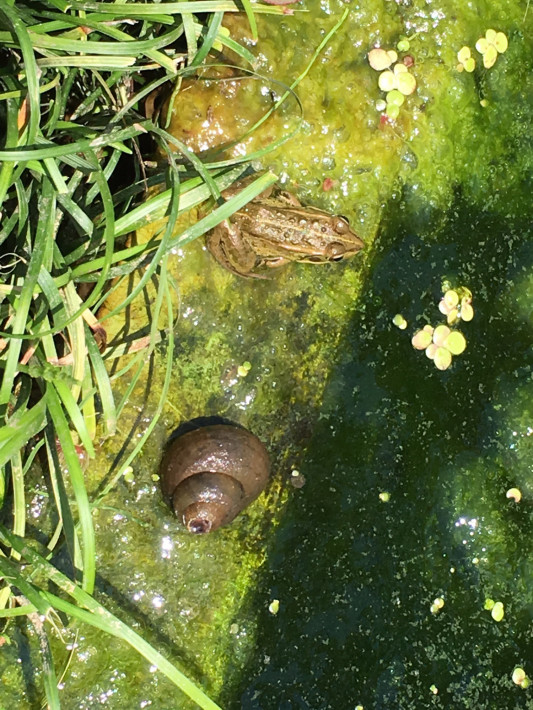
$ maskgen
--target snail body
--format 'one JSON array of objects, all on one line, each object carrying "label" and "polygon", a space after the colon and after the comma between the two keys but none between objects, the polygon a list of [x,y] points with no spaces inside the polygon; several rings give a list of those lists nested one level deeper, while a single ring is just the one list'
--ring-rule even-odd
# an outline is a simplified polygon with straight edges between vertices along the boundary
[{"label": "snail body", "polygon": [[216,424],[195,429],[174,439],[167,448],[161,464],[160,473],[161,485],[164,495],[170,498],[176,515],[192,533],[206,533],[229,523],[262,492],[268,481],[270,469],[269,457],[265,447],[257,437],[245,429],[227,424]]}]

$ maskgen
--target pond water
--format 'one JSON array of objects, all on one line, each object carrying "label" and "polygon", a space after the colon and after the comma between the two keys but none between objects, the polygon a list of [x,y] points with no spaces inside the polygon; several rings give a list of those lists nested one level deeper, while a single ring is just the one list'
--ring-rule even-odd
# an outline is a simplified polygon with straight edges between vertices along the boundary
[{"label": "pond water", "polygon": [[[342,358],[326,390],[320,416],[300,470],[308,482],[293,498],[277,534],[269,543],[268,571],[263,581],[263,595],[281,602],[276,617],[263,610],[255,662],[248,667],[241,696],[225,707],[268,708],[468,708],[533,708],[533,698],[510,680],[515,667],[530,668],[533,657],[532,515],[533,471],[532,447],[533,339],[531,316],[533,246],[529,233],[530,214],[502,218],[474,211],[458,198],[448,222],[446,239],[431,243],[396,210],[382,236],[379,256],[364,285],[364,297],[342,344]],[[410,336],[392,326],[392,315],[401,311],[412,326],[443,319],[437,309],[442,275],[452,275],[461,283],[468,283],[474,295],[475,319],[462,325],[468,346],[449,371],[441,372],[410,344]],[[484,607],[487,598],[503,602],[505,617],[498,623]],[[524,497],[519,503],[505,497],[510,487],[519,487]]]},{"label": "pond water", "polygon": [[[352,15],[321,65],[321,74],[338,67],[321,86],[327,98],[310,115],[323,125],[310,139],[314,162],[293,153],[273,166],[292,175],[304,163],[303,189],[321,185],[324,175],[333,177],[334,189],[322,198],[361,225],[366,238],[378,233],[362,274],[357,305],[347,319],[305,456],[298,466],[307,484],[292,495],[277,531],[268,541],[268,559],[258,594],[260,623],[254,657],[247,667],[238,693],[224,698],[228,708],[270,709],[383,708],[533,708],[532,692],[512,682],[514,668],[532,669],[533,565],[532,561],[533,427],[532,217],[531,122],[532,81],[521,72],[531,61],[531,43],[522,39],[525,8],[509,3],[504,5],[404,2],[356,8],[361,24]],[[403,104],[395,127],[371,117],[376,98],[364,63],[354,47],[378,44],[391,49],[400,33],[410,34],[419,90]],[[409,342],[416,329],[446,321],[437,308],[447,283],[472,290],[474,320],[458,324],[468,346],[447,371],[441,371]],[[472,46],[489,26],[507,31],[518,61],[485,69]],[[357,130],[336,143],[335,166],[321,173],[331,155],[327,143],[349,113]],[[457,72],[457,50],[469,44],[478,64],[474,74]],[[409,325],[404,332],[392,325],[394,314],[402,314]],[[488,606],[503,603],[504,617],[497,622]],[[263,600],[279,600],[279,613],[272,615]],[[377,220],[369,204],[369,194],[382,209]],[[506,494],[515,487],[523,494],[519,503]]]}]

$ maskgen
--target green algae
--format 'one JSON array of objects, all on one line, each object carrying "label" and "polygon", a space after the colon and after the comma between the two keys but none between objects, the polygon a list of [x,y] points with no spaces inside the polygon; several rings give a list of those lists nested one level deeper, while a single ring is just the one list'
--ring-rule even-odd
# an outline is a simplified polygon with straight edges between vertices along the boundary
[{"label": "green algae", "polygon": [[[288,146],[272,165],[275,171],[285,170],[289,177],[295,172],[300,189],[315,195],[325,173],[337,181],[337,188],[327,194],[327,203],[350,218],[359,217],[364,236],[372,235],[375,227],[373,207],[389,196],[398,178],[417,191],[415,203],[421,200],[434,208],[447,209],[452,199],[455,185],[460,184],[478,201],[492,201],[498,192],[496,181],[510,161],[516,166],[515,152],[517,133],[526,141],[529,134],[525,117],[529,111],[531,96],[526,74],[531,60],[531,48],[523,45],[523,7],[518,3],[505,3],[494,8],[451,3],[439,5],[438,11],[422,1],[388,8],[387,22],[380,25],[369,20],[378,13],[372,4],[357,8],[332,44],[320,71],[330,70],[326,101],[316,102],[311,98],[319,94],[320,73],[315,73],[301,85],[306,123],[314,128],[310,148],[315,155],[324,157],[308,165],[302,153]],[[367,69],[366,53],[377,43],[390,48],[404,28],[415,35],[409,50],[416,62],[412,70],[419,84],[416,95],[409,99],[396,125],[377,130],[379,116],[369,111],[369,105],[376,100],[375,74]],[[508,52],[492,70],[475,77],[455,73],[455,54],[467,40],[472,42],[492,23],[506,28],[511,40]],[[301,30],[300,18],[285,31],[286,44]],[[521,165],[502,181],[520,183]],[[284,57],[285,72],[289,72],[295,62],[289,51]],[[487,111],[479,103],[483,97],[489,102]],[[340,82],[331,81],[338,71],[342,78]],[[519,161],[530,161],[530,155],[522,155]],[[295,52],[306,51],[300,42]],[[368,202],[369,195],[376,198],[374,205]],[[333,139],[342,131],[343,141]],[[328,170],[327,159],[336,164]]]},{"label": "green algae", "polygon": [[[306,410],[317,406],[339,335],[337,322],[356,300],[358,281],[356,272],[345,267],[317,269],[312,286],[304,286],[305,267],[280,271],[272,280],[239,282],[240,298],[236,301],[234,277],[218,267],[212,270],[212,258],[199,243],[173,259],[172,270],[178,284],[177,301],[181,310],[172,389],[163,419],[129,472],[93,512],[98,543],[99,599],[158,648],[166,650],[175,661],[216,697],[231,675],[241,673],[253,643],[256,614],[250,609],[249,596],[265,558],[265,541],[275,528],[288,491],[286,481],[297,457],[291,436],[296,427],[306,436],[312,423]],[[154,478],[167,436],[180,421],[208,413],[221,414],[248,426],[270,445],[277,475],[265,495],[231,527],[204,538],[190,537],[173,517]],[[63,697],[66,703],[83,698],[84,707],[92,707],[104,697],[117,708],[150,701],[162,707],[172,686],[147,668],[146,663],[117,641],[106,641],[105,653],[98,654],[101,634],[85,627],[81,628]],[[164,343],[148,369],[149,379],[138,382],[120,423],[120,433],[109,442],[87,474],[96,491],[107,471],[113,472],[116,455],[148,426],[162,387],[162,364],[167,352]],[[127,332],[138,334],[155,296],[152,284],[129,310]],[[121,323],[108,320],[110,333],[125,336]],[[239,366],[250,362],[247,377],[238,377]],[[67,652],[58,641],[55,652],[66,661]],[[270,308],[283,315],[281,320],[268,317]],[[342,295],[333,289],[340,277],[343,284]],[[89,690],[85,684],[88,677],[97,679]],[[143,679],[133,691],[131,678]],[[257,297],[263,304],[263,314],[257,312]],[[279,430],[279,417],[285,419],[286,427]],[[111,306],[124,295],[117,291]],[[188,707],[186,700],[178,699],[179,707]]]}]

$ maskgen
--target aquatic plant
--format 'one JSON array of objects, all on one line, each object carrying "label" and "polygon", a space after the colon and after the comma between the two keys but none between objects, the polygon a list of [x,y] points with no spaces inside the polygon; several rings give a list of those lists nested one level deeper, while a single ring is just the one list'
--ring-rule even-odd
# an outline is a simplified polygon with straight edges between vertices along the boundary
[{"label": "aquatic plant", "polygon": [[275,599],[270,602],[268,609],[269,611],[272,615],[277,615],[279,611],[280,605],[279,599]]},{"label": "aquatic plant", "polygon": [[514,487],[509,489],[508,489],[506,493],[506,497],[509,499],[513,499],[516,503],[520,502],[522,495],[522,494],[519,488]]},{"label": "aquatic plant", "polygon": [[517,685],[525,689],[529,686],[530,680],[523,668],[518,667],[513,670],[512,677],[512,681]]},{"label": "aquatic plant", "polygon": [[[398,56],[396,50],[386,50],[382,48],[373,48],[368,54],[368,60],[371,67],[375,70],[381,72],[378,79],[378,85],[381,90],[386,93],[385,101],[379,100],[376,104],[377,111],[384,111],[389,118],[394,119],[399,115],[400,107],[404,104],[405,97],[414,93],[417,85],[415,77],[408,71],[413,62],[411,57],[404,57],[402,62],[397,62]],[[407,51],[410,46],[409,40],[404,39],[397,44],[399,51]],[[388,68],[394,64],[393,69]]]},{"label": "aquatic plant", "polygon": [[368,54],[368,60],[371,67],[377,71],[382,71],[389,68],[398,58],[396,51],[392,50],[387,50],[378,47],[371,50]]},{"label": "aquatic plant", "polygon": [[[474,313],[472,305],[472,294],[466,287],[450,288],[448,282],[444,282],[443,287],[444,294],[439,303],[439,309],[441,313],[447,316],[447,325],[441,324],[434,327],[428,324],[414,333],[411,339],[412,346],[417,350],[424,350],[427,357],[433,361],[438,370],[447,370],[452,363],[453,356],[461,355],[466,348],[466,339],[461,332],[447,326],[455,324],[460,319],[466,322],[472,320]],[[393,324],[404,330],[407,324],[401,313],[393,317]]]},{"label": "aquatic plant", "polygon": [[406,329],[408,324],[406,320],[402,314],[396,314],[392,320],[393,324],[401,330],[405,330]]},{"label": "aquatic plant", "polygon": [[237,375],[242,378],[247,376],[251,370],[252,366],[251,362],[247,361],[245,361],[237,367]]},{"label": "aquatic plant", "polygon": [[491,68],[495,63],[499,54],[503,54],[508,49],[508,41],[506,36],[503,32],[492,29],[488,29],[485,34],[485,37],[480,38],[476,43],[476,49],[483,57],[483,63],[485,68]]},{"label": "aquatic plant", "polygon": [[460,319],[467,323],[473,319],[474,313],[472,305],[472,295],[470,291],[464,287],[457,290],[449,288],[445,292],[443,297],[439,303],[439,308],[440,312],[447,316],[447,323],[450,325],[455,323]]},{"label": "aquatic plant", "polygon": [[442,597],[438,597],[436,598],[435,598],[430,607],[430,612],[434,615],[438,614],[438,613],[444,606],[445,602],[443,598]]},{"label": "aquatic plant", "polygon": [[435,328],[427,324],[423,329],[416,332],[413,336],[411,341],[414,348],[418,350],[425,350],[427,358],[434,360],[437,369],[446,370],[451,364],[453,355],[459,355],[466,349],[466,341],[463,335],[458,331],[452,331],[445,325],[440,325]]},{"label": "aquatic plant", "polygon": [[474,71],[476,64],[475,59],[472,57],[471,50],[468,46],[463,46],[457,54],[458,63],[456,68],[458,72],[467,71],[465,72],[470,73]]},{"label": "aquatic plant", "polygon": [[491,612],[491,616],[496,622],[500,622],[504,617],[504,604],[500,601],[495,601],[489,598],[485,600],[484,609]]},{"label": "aquatic plant", "polygon": [[[503,32],[497,32],[492,29],[488,29],[484,37],[478,39],[475,46],[477,51],[482,55],[483,64],[486,69],[491,68],[495,63],[499,54],[503,54],[508,49],[508,40],[506,36]],[[457,53],[458,63],[456,67],[457,71],[471,73],[475,70],[476,63],[469,46],[463,46]]]}]

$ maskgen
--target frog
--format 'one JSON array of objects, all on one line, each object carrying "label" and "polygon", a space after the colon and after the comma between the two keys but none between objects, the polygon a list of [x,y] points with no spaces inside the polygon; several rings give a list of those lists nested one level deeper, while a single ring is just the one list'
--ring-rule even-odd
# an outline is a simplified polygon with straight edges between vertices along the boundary
[{"label": "frog", "polygon": [[[282,190],[270,187],[213,229],[207,236],[206,246],[219,264],[234,274],[250,278],[266,278],[264,274],[256,272],[264,266],[271,268],[279,267],[290,262],[301,262],[319,264],[342,261],[360,251],[365,245],[352,229],[344,217],[330,214],[318,208],[302,205],[295,195]],[[227,200],[244,187],[244,181],[225,190],[221,195]]]}]

